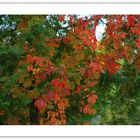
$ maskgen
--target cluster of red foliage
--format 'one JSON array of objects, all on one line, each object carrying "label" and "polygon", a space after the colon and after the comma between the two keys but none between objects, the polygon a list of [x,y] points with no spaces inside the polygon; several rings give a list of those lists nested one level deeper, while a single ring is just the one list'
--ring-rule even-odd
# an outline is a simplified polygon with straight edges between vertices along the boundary
[{"label": "cluster of red foliage", "polygon": [[[71,105],[69,101],[69,97],[74,94],[81,97],[81,106],[79,110],[85,114],[92,115],[96,113],[96,111],[93,107],[99,97],[94,93],[93,89],[95,85],[99,83],[100,77],[100,72],[107,70],[111,74],[115,74],[121,69],[121,65],[117,62],[122,58],[127,61],[131,61],[132,57],[132,49],[134,48],[127,43],[127,37],[135,35],[138,36],[135,41],[135,46],[140,52],[140,21],[138,16],[108,16],[106,20],[106,33],[102,43],[98,42],[96,38],[96,28],[103,16],[99,15],[100,16],[94,16],[91,18],[86,17],[85,19],[81,18],[76,21],[75,22],[73,16],[70,16],[69,20],[70,28],[66,36],[61,38],[56,38],[52,39],[46,38],[45,42],[46,46],[50,48],[50,59],[37,55],[36,50],[32,52],[26,45],[26,63],[28,64],[27,69],[30,74],[33,75],[33,80],[34,78],[36,87],[44,81],[51,83],[49,86],[47,85],[44,93],[38,96],[35,100],[34,106],[38,109],[40,114],[47,114],[47,118],[40,118],[40,124],[67,124],[67,118],[65,112]],[[68,53],[64,52],[61,57],[61,65],[59,66],[51,61],[51,57],[54,56],[55,52],[57,48],[61,47],[62,41],[66,46],[70,45],[73,50],[73,55],[68,55]],[[136,67],[140,68],[140,62],[139,55],[136,55],[135,61]],[[71,74],[75,74],[80,75],[79,79],[71,80]],[[58,16],[59,23],[65,21],[65,16]],[[84,79],[84,84],[79,83],[80,79]],[[93,29],[88,27],[93,23]],[[87,56],[86,51],[91,53]],[[50,81],[48,80],[51,75],[52,79]],[[85,99],[82,96],[86,93]],[[122,28],[126,28],[126,31],[122,30]],[[101,53],[96,53],[97,51],[101,51]],[[57,76],[54,76],[55,72],[57,73]]]}]

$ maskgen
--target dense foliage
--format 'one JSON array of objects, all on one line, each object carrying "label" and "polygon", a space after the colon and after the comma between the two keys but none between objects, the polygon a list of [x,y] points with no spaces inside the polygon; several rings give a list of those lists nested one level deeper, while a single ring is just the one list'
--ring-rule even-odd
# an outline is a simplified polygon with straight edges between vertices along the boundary
[{"label": "dense foliage", "polygon": [[[0,124],[45,124],[49,125],[55,124],[59,125],[64,124],[126,124],[140,124],[140,38],[140,16],[136,15],[91,15],[87,16],[71,15],[23,16],[12,16],[4,15],[0,17]],[[99,40],[97,37],[97,26],[105,25],[105,29]]]}]

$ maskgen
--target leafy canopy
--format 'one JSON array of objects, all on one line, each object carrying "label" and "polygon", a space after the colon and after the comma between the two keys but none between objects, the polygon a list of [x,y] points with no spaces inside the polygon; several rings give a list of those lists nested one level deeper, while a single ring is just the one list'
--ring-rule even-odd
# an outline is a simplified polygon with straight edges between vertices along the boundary
[{"label": "leafy canopy", "polygon": [[[8,16],[2,15],[0,19],[0,72],[0,124],[53,124],[57,125],[66,124],[137,124],[140,120],[139,116],[140,90],[139,86],[140,82],[140,16],[136,15],[91,15],[87,16],[69,15],[26,16]],[[102,36],[101,40],[97,40],[97,35],[96,28],[100,25],[105,25],[105,30]]]}]

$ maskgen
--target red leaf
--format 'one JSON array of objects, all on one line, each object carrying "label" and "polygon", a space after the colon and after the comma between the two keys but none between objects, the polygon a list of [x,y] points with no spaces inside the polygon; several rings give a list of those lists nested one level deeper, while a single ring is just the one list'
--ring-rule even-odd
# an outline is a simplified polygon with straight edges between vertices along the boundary
[{"label": "red leaf", "polygon": [[54,68],[56,67],[51,66],[49,68],[48,66],[45,70],[46,74],[50,75],[53,74],[56,69]]},{"label": "red leaf", "polygon": [[54,99],[55,95],[56,93],[57,95],[57,91],[53,90],[52,90],[48,92],[48,96],[47,96],[49,100],[50,100]]},{"label": "red leaf", "polygon": [[98,97],[97,95],[93,95],[87,98],[89,99],[87,100],[89,104],[90,103],[95,104]]},{"label": "red leaf", "polygon": [[95,81],[91,81],[87,83],[86,86],[88,87],[92,87],[98,83]]},{"label": "red leaf", "polygon": [[120,65],[116,63],[116,62],[115,58],[116,60],[115,56],[111,55],[107,55],[103,58],[105,58],[104,68],[108,70],[109,74],[116,74],[116,72],[120,70]]},{"label": "red leaf", "polygon": [[120,70],[120,65],[118,64],[113,63],[109,66],[111,67],[108,67],[108,70],[109,74],[116,74],[116,72]]},{"label": "red leaf", "polygon": [[34,66],[30,65],[27,67],[28,71],[29,72],[33,71],[33,67]]},{"label": "red leaf", "polygon": [[92,108],[90,104],[88,104],[84,106],[83,111],[84,113],[89,115],[96,114],[96,110]]},{"label": "red leaf", "polygon": [[57,87],[59,83],[58,79],[53,79],[51,82],[51,84],[55,87]]},{"label": "red leaf", "polygon": [[46,102],[42,99],[38,99],[40,100],[36,100],[34,105],[35,105],[36,108],[37,106],[38,110],[45,110],[46,108]]},{"label": "red leaf", "polygon": [[78,86],[76,92],[74,93],[78,94],[81,90],[82,87],[80,86]]},{"label": "red leaf", "polygon": [[45,59],[43,57],[41,58],[37,58],[36,60],[36,64],[41,67],[42,67]]},{"label": "red leaf", "polygon": [[134,27],[135,25],[135,19],[136,17],[131,15],[127,17],[128,21],[127,20],[127,25],[130,26]]},{"label": "red leaf", "polygon": [[94,62],[90,64],[90,68],[92,69],[92,73],[98,72],[98,74],[100,74],[102,70],[102,67],[96,62]]},{"label": "red leaf", "polygon": [[58,18],[59,21],[62,22],[64,21],[64,16],[62,15],[61,14]]},{"label": "red leaf", "polygon": [[35,57],[30,55],[27,55],[27,62],[32,64],[35,60]]},{"label": "red leaf", "polygon": [[58,87],[62,89],[65,88],[66,82],[67,81],[63,81],[59,83]]}]

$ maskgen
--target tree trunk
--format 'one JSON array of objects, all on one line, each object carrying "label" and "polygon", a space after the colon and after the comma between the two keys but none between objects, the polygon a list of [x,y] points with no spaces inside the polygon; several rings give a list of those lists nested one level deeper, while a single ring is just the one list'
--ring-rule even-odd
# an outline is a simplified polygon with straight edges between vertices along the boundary
[{"label": "tree trunk", "polygon": [[30,105],[30,124],[33,125],[39,125],[39,110],[38,112],[37,108],[34,107],[34,102],[36,101],[33,100]]}]

